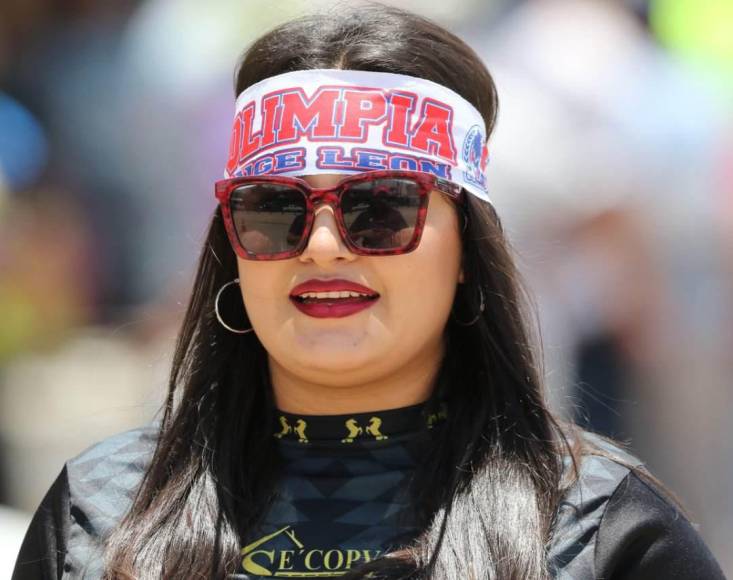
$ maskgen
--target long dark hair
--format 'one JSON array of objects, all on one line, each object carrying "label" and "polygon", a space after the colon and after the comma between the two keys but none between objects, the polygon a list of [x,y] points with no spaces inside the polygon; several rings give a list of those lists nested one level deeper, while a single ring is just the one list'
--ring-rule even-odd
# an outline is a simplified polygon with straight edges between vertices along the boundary
[{"label": "long dark hair", "polygon": [[[431,400],[447,399],[450,421],[433,444],[432,461],[423,463],[413,481],[413,498],[423,531],[414,543],[348,574],[359,579],[369,570],[373,578],[542,580],[549,577],[545,551],[552,534],[553,517],[564,489],[562,456],[579,457],[572,425],[558,423],[546,406],[524,293],[499,219],[491,206],[469,195],[464,210],[467,222],[462,241],[466,283],[459,286],[453,309],[467,319],[479,310],[481,290],[486,308],[477,323],[467,327],[449,323],[445,329],[447,347]],[[255,526],[268,506],[279,472],[278,455],[273,441],[274,415],[265,350],[254,334],[234,335],[220,326],[212,309],[218,288],[237,277],[236,262],[218,210],[213,216],[177,345],[156,450],[130,511],[107,542],[107,578],[222,578],[238,569],[240,541]],[[369,3],[352,9],[342,5],[337,13],[309,15],[283,25],[262,36],[245,52],[236,76],[236,94],[262,79],[285,72],[312,68],[339,68],[399,73],[432,80],[460,94],[480,111],[491,133],[499,105],[493,79],[474,51],[454,35],[429,20],[392,7]],[[223,307],[227,321],[242,315],[242,302]]]}]

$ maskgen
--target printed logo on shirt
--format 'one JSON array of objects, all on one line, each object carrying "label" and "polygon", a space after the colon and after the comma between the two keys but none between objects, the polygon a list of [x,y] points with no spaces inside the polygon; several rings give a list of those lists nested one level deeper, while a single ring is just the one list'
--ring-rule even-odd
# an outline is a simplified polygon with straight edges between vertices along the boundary
[{"label": "printed logo on shirt", "polygon": [[[381,550],[324,548],[310,548],[300,541],[292,527],[288,525],[253,542],[241,549],[242,567],[246,573],[264,577],[283,578],[300,578],[304,577],[321,578],[342,576],[354,567],[371,561],[380,554]],[[272,548],[268,549],[267,544],[281,536],[286,537],[292,545],[291,549]]]},{"label": "printed logo on shirt", "polygon": [[426,421],[428,429],[434,428],[434,425],[447,418],[448,414],[447,407],[445,403],[441,403],[437,412],[428,415]]},{"label": "printed logo on shirt", "polygon": [[[400,435],[406,428],[411,429],[419,428],[414,422],[408,427],[391,415],[358,415],[345,418],[338,418],[318,417],[310,423],[302,417],[280,414],[278,418],[278,426],[273,435],[276,439],[295,439],[299,443],[307,444],[316,441],[328,440],[339,441],[343,444],[351,444],[356,442],[383,441],[390,439],[391,435]],[[447,418],[448,414],[445,402],[441,402],[435,412],[427,415],[422,415],[423,424],[430,429]]]},{"label": "printed logo on shirt", "polygon": [[287,418],[281,415],[279,419],[281,426],[281,431],[273,435],[277,438],[281,438],[284,436],[294,432],[297,436],[300,443],[308,443],[308,439],[305,432],[307,425],[306,421],[302,419],[298,419],[295,424],[295,426],[292,426],[288,423]]},{"label": "printed logo on shirt", "polygon": [[388,436],[384,435],[379,431],[382,424],[381,418],[374,416],[369,419],[369,423],[363,427],[359,425],[355,418],[351,418],[345,421],[345,425],[347,432],[346,437],[341,440],[342,443],[353,443],[355,439],[365,434],[370,435],[376,440],[383,440],[388,439]]}]

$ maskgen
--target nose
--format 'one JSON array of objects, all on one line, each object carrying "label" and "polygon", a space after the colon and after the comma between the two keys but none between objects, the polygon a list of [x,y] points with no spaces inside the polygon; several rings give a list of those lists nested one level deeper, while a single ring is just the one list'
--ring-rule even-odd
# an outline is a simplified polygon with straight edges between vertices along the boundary
[{"label": "nose", "polygon": [[353,261],[356,257],[345,245],[339,231],[333,208],[327,204],[322,204],[316,208],[312,230],[305,249],[299,257],[302,262],[313,262],[323,265],[336,261]]}]

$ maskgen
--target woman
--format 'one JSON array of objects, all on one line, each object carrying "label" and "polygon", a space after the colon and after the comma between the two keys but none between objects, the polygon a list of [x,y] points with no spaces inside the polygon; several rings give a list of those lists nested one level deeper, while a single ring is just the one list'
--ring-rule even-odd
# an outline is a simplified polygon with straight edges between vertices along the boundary
[{"label": "woman", "polygon": [[39,509],[18,560],[15,578],[293,578],[574,579],[724,578],[719,567],[693,527],[640,462],[613,443],[556,420],[546,407],[522,309],[516,272],[500,224],[486,190],[487,141],[498,110],[493,80],[474,52],[459,39],[429,21],[394,8],[372,5],[292,21],[262,36],[245,54],[236,77],[237,108],[225,178],[215,186],[220,205],[213,217],[174,359],[167,402],[161,423],[114,437],[70,460]]}]

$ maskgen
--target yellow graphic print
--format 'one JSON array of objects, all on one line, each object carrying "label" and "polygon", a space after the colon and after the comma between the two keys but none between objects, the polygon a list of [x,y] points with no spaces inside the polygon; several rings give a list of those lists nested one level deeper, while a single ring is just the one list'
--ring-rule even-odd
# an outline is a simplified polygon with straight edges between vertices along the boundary
[{"label": "yellow graphic print", "polygon": [[359,426],[355,419],[351,418],[344,422],[347,429],[348,433],[346,437],[341,440],[342,443],[352,443],[355,439],[357,437],[363,433],[363,428]]},{"label": "yellow graphic print", "polygon": [[430,430],[439,420],[447,418],[447,407],[445,403],[441,403],[439,410],[435,413],[428,415],[427,420],[427,426]]},{"label": "yellow graphic print", "polygon": [[[241,549],[242,565],[245,572],[265,577],[282,578],[316,578],[337,577],[345,574],[353,567],[371,561],[380,554],[381,550],[347,549],[308,549],[297,537],[294,530],[288,525],[275,532],[261,538]],[[283,533],[293,545],[293,549],[269,549],[260,548]]]},{"label": "yellow graphic print", "polygon": [[279,418],[280,423],[282,427],[282,431],[274,435],[275,437],[280,438],[292,432],[293,428],[289,425],[285,417],[281,415]]},{"label": "yellow graphic print", "polygon": [[383,440],[388,438],[388,436],[384,435],[380,432],[380,429],[382,422],[381,418],[374,416],[376,417],[371,417],[369,424],[366,428],[366,431],[372,435],[378,440]]},{"label": "yellow graphic print", "polygon": [[369,424],[363,429],[353,417],[344,422],[347,430],[347,436],[340,441],[343,443],[351,443],[358,437],[364,434],[365,431],[377,440],[383,440],[388,439],[388,436],[381,433],[380,428],[382,424],[382,420],[378,417],[374,416],[369,419]]},{"label": "yellow graphic print", "polygon": [[307,427],[307,422],[302,419],[298,419],[294,427],[289,424],[286,417],[280,415],[279,420],[282,428],[280,432],[274,434],[275,437],[279,439],[293,432],[297,433],[299,443],[307,443],[309,442],[305,431]]},{"label": "yellow graphic print", "polygon": [[302,419],[298,419],[295,426],[294,430],[298,436],[298,441],[301,443],[309,443],[305,432],[307,425],[306,421]]}]

